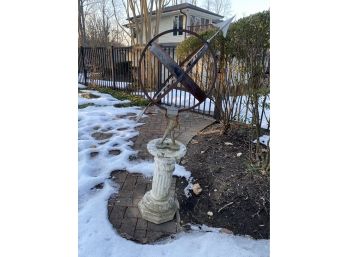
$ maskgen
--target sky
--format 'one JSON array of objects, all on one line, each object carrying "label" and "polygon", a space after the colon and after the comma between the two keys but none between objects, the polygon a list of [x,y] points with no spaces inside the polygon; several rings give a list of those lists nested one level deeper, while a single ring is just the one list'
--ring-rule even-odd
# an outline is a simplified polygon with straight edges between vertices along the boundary
[{"label": "sky", "polygon": [[[228,0],[230,1],[229,6],[230,4],[230,11],[225,14],[225,18],[228,18],[234,16],[232,15],[236,15],[236,19],[238,19],[249,15],[255,13],[262,11],[267,10],[271,7],[270,6],[269,0]],[[204,8],[205,4],[207,0],[199,0],[198,2],[200,6]],[[214,0],[212,0],[213,3]]]},{"label": "sky", "polygon": [[270,6],[269,0],[232,0],[231,3],[231,10],[232,8],[231,15],[232,15],[236,14],[236,18],[238,19],[248,15],[262,11],[267,10],[271,7]]}]

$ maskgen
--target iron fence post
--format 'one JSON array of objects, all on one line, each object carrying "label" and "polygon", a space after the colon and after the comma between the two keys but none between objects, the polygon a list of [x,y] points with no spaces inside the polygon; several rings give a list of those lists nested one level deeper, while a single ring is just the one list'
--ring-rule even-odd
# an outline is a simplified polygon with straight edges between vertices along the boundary
[{"label": "iron fence post", "polygon": [[87,81],[87,71],[85,65],[85,59],[84,48],[82,45],[81,47],[82,63],[83,70],[84,74],[84,81],[86,86],[88,86]]},{"label": "iron fence post", "polygon": [[111,46],[112,62],[112,71],[113,83],[113,87],[114,91],[116,89],[115,78],[114,63],[114,48],[115,47]]}]

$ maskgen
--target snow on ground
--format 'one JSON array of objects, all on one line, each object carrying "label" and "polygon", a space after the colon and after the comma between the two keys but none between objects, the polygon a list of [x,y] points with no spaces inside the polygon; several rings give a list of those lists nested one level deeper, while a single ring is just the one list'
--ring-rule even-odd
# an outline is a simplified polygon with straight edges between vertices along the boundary
[{"label": "snow on ground", "polygon": [[[92,90],[82,90],[79,96],[78,103],[79,105],[88,104],[94,104],[100,106],[106,106],[110,105],[111,106],[115,104],[125,104],[131,102],[128,100],[121,101],[114,98],[111,95],[102,93]],[[88,95],[89,94],[93,95],[99,97],[97,98],[87,98],[83,97],[84,94]]]},{"label": "snow on ground", "polygon": [[[263,136],[259,137],[259,142],[264,145],[267,146],[268,142],[269,142],[270,136],[268,135],[261,135]],[[257,139],[256,138],[253,142],[253,143],[257,143]]]},{"label": "snow on ground", "polygon": [[[193,96],[193,95],[183,90],[173,89],[162,99],[163,103],[170,105],[174,103],[183,107],[186,107],[194,105],[198,103],[196,99]],[[247,108],[247,96],[242,96],[241,106],[239,108],[239,99],[237,104],[235,110],[240,110],[240,117],[234,120],[241,121],[246,120],[246,123],[250,124],[252,117],[251,104],[249,103]],[[195,111],[209,113],[213,114],[215,107],[215,102],[208,98],[203,102],[194,108]],[[261,127],[267,130],[268,126],[270,117],[270,112],[269,108],[265,108],[264,114],[262,115],[262,107],[263,97],[260,97],[259,102],[259,111],[260,119],[262,117]],[[113,81],[103,80],[92,80],[88,78],[86,83],[90,83],[92,82],[99,86],[113,87]],[[116,88],[121,89],[126,89],[132,84],[128,82],[115,81]],[[270,99],[268,95],[265,102],[269,107]],[[81,72],[79,75],[79,81],[83,81],[83,75]],[[155,92],[148,92],[149,96],[153,97]],[[232,102],[232,96],[228,100]],[[140,95],[144,95],[142,92]],[[224,105],[222,108],[225,109]],[[78,84],[82,86],[82,84]]]},{"label": "snow on ground", "polygon": [[[89,90],[79,90],[79,105],[87,103],[95,104],[79,109],[78,118],[78,137],[79,171],[78,175],[79,199],[79,230],[78,234],[79,240],[79,257],[112,257],[116,256],[129,257],[181,256],[200,257],[204,256],[219,257],[223,256],[230,257],[256,257],[269,256],[269,240],[256,240],[245,237],[219,233],[219,229],[207,228],[200,230],[196,227],[191,233],[183,232],[177,235],[175,239],[170,239],[151,245],[141,245],[125,239],[118,235],[108,220],[107,215],[107,202],[111,194],[117,192],[119,186],[113,183],[109,178],[111,171],[125,169],[130,172],[137,172],[142,173],[146,176],[151,176],[154,167],[153,162],[142,162],[129,161],[129,156],[137,153],[132,148],[133,143],[130,139],[139,134],[135,127],[142,125],[135,121],[134,117],[142,111],[137,107],[128,107],[116,108],[112,105],[126,102],[117,100],[109,95]],[[174,174],[189,179],[190,173],[182,166],[176,165]],[[103,140],[97,140],[92,136],[97,132],[111,137]],[[85,93],[91,93],[100,97],[98,98],[85,99],[81,96]],[[116,156],[108,154],[109,150],[119,150],[120,154]],[[94,188],[101,183],[105,185],[100,189]],[[90,154],[98,152],[96,156]]]},{"label": "snow on ground", "polygon": [[[88,83],[92,83],[98,86],[100,86],[113,87],[114,84],[113,80],[108,80],[94,79],[90,79],[90,73],[89,75],[88,73],[86,82]],[[132,83],[120,81],[115,81],[115,86],[120,89],[124,89],[128,88],[128,86]],[[83,73],[79,73],[78,76],[78,81],[84,81],[84,75]]]},{"label": "snow on ground", "polygon": [[[180,105],[181,107],[185,107],[192,106],[198,103],[198,102],[193,95],[182,90],[173,89],[162,99],[163,103],[171,105],[172,104]],[[239,102],[240,98],[238,97],[235,110],[233,115],[235,115],[236,111],[240,109],[240,115],[239,119],[234,120],[240,121],[244,121],[246,118],[246,123],[250,124],[252,119],[252,111],[251,104],[247,102],[247,96],[242,96],[240,107],[239,106]],[[196,111],[204,112],[213,114],[215,107],[215,102],[208,98],[200,104],[193,109]],[[261,127],[267,129],[270,117],[270,112],[269,108],[265,108],[264,114],[262,114],[262,103],[264,99],[263,97],[260,97],[259,102],[259,110],[260,120],[262,115],[262,119]],[[269,107],[270,103],[270,99],[268,95],[265,102]],[[154,96],[154,92],[148,92],[149,96],[152,97]],[[231,96],[229,99],[230,103],[232,103],[233,98]],[[221,107],[225,110],[225,106]],[[248,111],[247,108],[247,103],[248,105]],[[139,95],[144,95],[143,93]]]},{"label": "snow on ground", "polygon": [[[87,83],[91,84],[92,83],[98,86],[102,86],[113,87],[113,81],[103,80],[98,79],[94,80],[90,79],[87,79]],[[124,89],[128,88],[128,86],[132,83],[127,82],[117,81],[115,81],[115,87],[119,89]]]}]

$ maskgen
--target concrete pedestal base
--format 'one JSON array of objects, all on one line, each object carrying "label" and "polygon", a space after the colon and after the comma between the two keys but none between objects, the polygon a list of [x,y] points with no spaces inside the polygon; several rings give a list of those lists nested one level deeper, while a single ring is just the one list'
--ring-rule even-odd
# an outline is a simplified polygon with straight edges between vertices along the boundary
[{"label": "concrete pedestal base", "polygon": [[[156,224],[160,224],[172,220],[179,205],[174,195],[170,195],[170,186],[176,162],[182,158],[186,153],[186,146],[176,140],[176,144],[180,147],[176,150],[167,148],[158,148],[158,144],[161,139],[159,138],[150,141],[147,146],[148,151],[154,156],[155,162],[155,167],[151,190],[146,193],[143,198],[138,204],[139,210],[143,219],[147,220]],[[171,139],[166,139],[164,143],[169,144]]]}]

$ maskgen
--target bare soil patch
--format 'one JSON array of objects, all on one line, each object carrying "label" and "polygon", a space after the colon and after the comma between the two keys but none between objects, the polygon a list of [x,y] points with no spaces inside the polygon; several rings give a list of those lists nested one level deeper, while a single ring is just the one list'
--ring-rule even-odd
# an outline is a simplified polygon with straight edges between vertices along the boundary
[{"label": "bare soil patch", "polygon": [[92,137],[96,139],[97,140],[103,140],[108,139],[114,134],[110,133],[94,132],[92,135]]},{"label": "bare soil patch", "polygon": [[177,194],[180,205],[180,216],[183,224],[205,224],[209,226],[224,228],[226,232],[229,230],[238,235],[248,235],[256,239],[269,239],[270,203],[270,185],[269,174],[262,175],[260,172],[249,168],[249,158],[253,140],[251,130],[248,126],[233,124],[230,130],[224,135],[219,135],[219,124],[213,124],[193,138],[187,147],[187,153],[181,163],[191,172],[194,179],[192,183],[199,183],[203,191],[197,196],[190,190],[191,195],[188,199],[184,193],[184,189],[189,183],[184,179],[177,179]]}]

